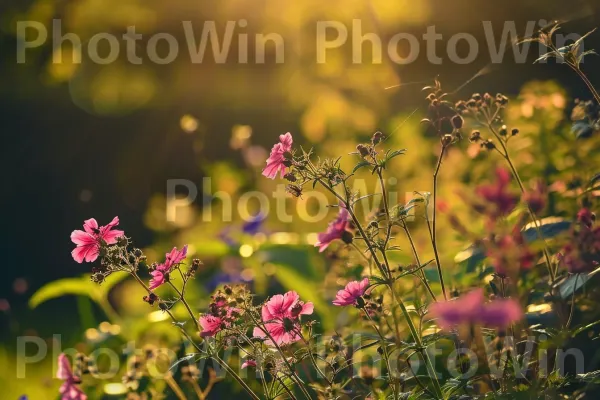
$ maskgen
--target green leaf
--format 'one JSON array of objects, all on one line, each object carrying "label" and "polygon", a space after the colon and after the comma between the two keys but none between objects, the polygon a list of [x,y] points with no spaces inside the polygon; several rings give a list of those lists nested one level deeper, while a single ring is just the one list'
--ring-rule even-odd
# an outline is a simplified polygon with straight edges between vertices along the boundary
[{"label": "green leaf", "polygon": [[592,277],[589,275],[575,274],[568,277],[558,285],[559,287],[559,292],[560,296],[564,299],[570,298],[573,294],[575,292],[582,288],[585,284]]},{"label": "green leaf", "polygon": [[34,308],[49,300],[67,295],[77,295],[86,296],[96,301],[102,296],[102,292],[99,286],[91,281],[88,275],[81,278],[67,278],[51,282],[45,285],[33,294],[29,301],[29,307]]},{"label": "green leaf", "polygon": [[362,160],[354,167],[351,173],[352,174],[353,174],[359,169],[363,167],[371,165],[368,161],[364,160]]},{"label": "green leaf", "polygon": [[400,149],[402,150],[397,150],[390,152],[389,151],[386,155],[385,162],[387,162],[397,156],[402,155],[406,153],[406,149]]}]

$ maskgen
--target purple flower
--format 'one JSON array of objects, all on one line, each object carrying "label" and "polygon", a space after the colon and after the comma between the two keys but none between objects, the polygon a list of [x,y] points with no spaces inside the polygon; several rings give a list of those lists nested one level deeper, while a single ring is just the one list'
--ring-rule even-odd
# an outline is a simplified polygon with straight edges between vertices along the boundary
[{"label": "purple flower", "polygon": [[262,225],[266,218],[262,213],[260,213],[255,216],[254,216],[248,221],[244,223],[242,227],[242,231],[246,234],[254,235],[255,234],[261,230],[259,229],[263,226]]},{"label": "purple flower", "polygon": [[356,304],[358,298],[362,296],[365,292],[368,287],[369,283],[369,278],[365,278],[360,281],[354,281],[350,282],[346,285],[344,289],[338,291],[335,299],[332,303],[337,306],[345,306],[352,305]]}]

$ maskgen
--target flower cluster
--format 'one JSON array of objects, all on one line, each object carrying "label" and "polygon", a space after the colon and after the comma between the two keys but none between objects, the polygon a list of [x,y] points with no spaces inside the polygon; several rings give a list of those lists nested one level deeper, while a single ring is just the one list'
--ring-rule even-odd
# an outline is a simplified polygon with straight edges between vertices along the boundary
[{"label": "flower cluster", "polygon": [[232,327],[238,318],[243,313],[242,309],[238,307],[246,303],[249,295],[245,287],[240,285],[235,287],[226,286],[222,291],[220,290],[214,294],[208,308],[209,312],[200,316],[199,321],[202,329],[201,336],[204,337],[214,336],[223,330]]},{"label": "flower cluster", "polygon": [[600,266],[600,226],[595,226],[595,216],[588,208],[584,208],[578,211],[577,217],[578,225],[573,228],[569,236],[569,241],[561,250],[559,257],[571,273],[578,273],[591,272]]}]

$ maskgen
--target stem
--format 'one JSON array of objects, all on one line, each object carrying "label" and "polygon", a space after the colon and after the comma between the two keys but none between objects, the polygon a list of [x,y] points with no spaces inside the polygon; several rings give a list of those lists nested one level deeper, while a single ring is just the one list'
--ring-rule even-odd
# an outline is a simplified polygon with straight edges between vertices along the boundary
[{"label": "stem", "polygon": [[437,180],[443,157],[445,152],[446,146],[442,146],[442,149],[440,153],[435,171],[433,175],[433,215],[432,222],[431,239],[437,266],[441,287],[442,292],[445,300],[448,300],[445,288],[445,285],[439,256],[437,247],[436,234],[436,217],[437,201],[436,203],[437,195]]},{"label": "stem", "polygon": [[[514,177],[517,182],[521,192],[523,195],[525,192],[525,188],[517,170],[511,158],[507,148],[503,140],[495,129],[490,121],[488,121],[488,129],[493,133],[503,150],[503,157],[509,166]],[[551,280],[551,285],[553,285],[556,278],[556,274],[552,267],[550,259],[548,247],[544,237],[538,224],[538,219],[532,209],[528,205],[528,211],[534,225],[538,238],[542,240],[544,248],[543,247],[543,252]]]},{"label": "stem", "polygon": [[593,95],[596,101],[600,104],[600,95],[591,82],[587,77],[583,71],[577,66],[570,63],[567,64],[579,75],[579,76],[584,82]]},{"label": "stem", "polygon": [[297,398],[295,396],[283,381],[280,376],[277,375],[276,377],[283,387],[284,389],[287,393],[293,400],[297,400]]},{"label": "stem", "polygon": [[183,292],[178,290],[177,288],[173,283],[169,281],[169,283],[173,289],[177,292],[180,298],[179,300],[183,303],[187,310],[191,318],[194,322],[200,333],[202,329],[197,318],[196,318],[189,305],[184,297]]},{"label": "stem", "polygon": [[272,336],[267,329],[266,329],[259,323],[251,312],[248,312],[248,314],[252,320],[255,325],[262,331],[273,344],[279,353],[282,359],[292,375],[298,384],[298,385],[302,391],[304,396],[308,399],[312,399],[312,398],[304,386],[302,381],[297,374],[295,370],[289,362],[282,349],[276,342]]},{"label": "stem", "polygon": [[179,400],[187,400],[186,396],[185,395],[179,386],[176,382],[172,377],[173,376],[169,376],[165,378],[165,380],[168,385],[175,393]]},{"label": "stem", "polygon": [[261,400],[253,391],[243,380],[229,365],[216,354],[210,356],[223,368],[233,376],[235,380],[239,383],[254,400]]},{"label": "stem", "polygon": [[413,322],[409,313],[401,299],[397,298],[397,297],[392,287],[390,287],[391,292],[393,301],[398,303],[404,315],[412,335],[413,339],[415,342],[419,353],[425,362],[429,375],[434,385],[437,394],[439,394],[440,398],[443,398],[443,392],[440,385],[435,369],[428,354],[426,350],[423,346],[420,336]]},{"label": "stem", "polygon": [[[246,383],[242,379],[237,373],[233,370],[222,360],[216,354],[210,356],[233,376],[248,393],[254,400],[261,400]],[[144,288],[149,294],[152,292],[139,277],[135,272],[130,273]],[[190,341],[198,351],[202,351],[201,350],[184,329],[180,327],[180,330]],[[173,322],[177,323],[178,322],[173,315],[169,310],[165,310],[171,318]],[[185,400],[185,397],[182,398]]]},{"label": "stem", "polygon": [[[386,366],[388,370],[388,375],[392,378],[392,373],[391,366],[389,360],[389,355],[385,339],[379,328],[372,319],[368,312],[363,308],[362,310],[367,318],[372,324],[373,327],[377,333],[380,338],[381,344],[382,349],[385,357]],[[396,385],[392,385],[390,382],[390,385],[392,388],[394,399],[397,399],[398,397]]]},{"label": "stem", "polygon": [[437,303],[437,299],[432,289],[427,280],[425,273],[421,267],[422,265],[411,234],[405,222],[404,221],[402,227],[408,239],[414,256],[417,264],[421,271],[421,276],[422,280],[433,300]]}]

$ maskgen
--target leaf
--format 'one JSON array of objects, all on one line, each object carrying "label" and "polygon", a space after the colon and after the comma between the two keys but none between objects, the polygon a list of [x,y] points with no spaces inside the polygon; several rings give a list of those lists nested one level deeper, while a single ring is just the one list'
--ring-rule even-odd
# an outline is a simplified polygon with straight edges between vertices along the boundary
[{"label": "leaf", "polygon": [[573,124],[571,128],[571,132],[574,134],[577,139],[587,138],[591,136],[593,134],[594,130],[592,126],[588,122],[584,121],[578,121]]},{"label": "leaf", "polygon": [[351,173],[352,174],[353,174],[359,169],[363,167],[371,165],[368,161],[364,160],[362,160],[354,167]]},{"label": "leaf", "polygon": [[[486,259],[485,250],[483,245],[472,244],[460,252],[454,257],[454,262],[458,264],[463,264],[467,272],[473,272],[482,261]],[[547,239],[554,237],[570,229],[572,222],[559,217],[547,217],[538,221],[539,230],[544,238]],[[538,231],[533,222],[526,225],[522,230],[522,234],[525,241],[529,243],[538,239]]]},{"label": "leaf", "polygon": [[573,296],[573,293],[577,291],[583,287],[587,281],[591,279],[591,275],[575,274],[568,276],[565,280],[558,284],[560,296],[564,299],[567,299]]},{"label": "leaf", "polygon": [[582,374],[577,374],[577,379],[584,382],[589,383],[600,383],[600,370],[596,370],[588,373]]},{"label": "leaf", "polygon": [[599,324],[600,324],[600,320],[593,322],[584,326],[580,327],[577,329],[572,333],[572,337],[574,337],[578,335],[580,333],[590,328]]},{"label": "leaf", "polygon": [[390,160],[394,158],[399,155],[402,155],[406,153],[406,149],[400,149],[402,150],[397,150],[390,152],[389,151],[386,155],[385,161],[386,163]]},{"label": "leaf", "polygon": [[[569,221],[559,217],[546,217],[538,221],[538,226],[542,236],[546,239],[552,238],[570,229],[572,223]],[[526,225],[522,230],[523,237],[528,242],[532,242],[538,239],[538,233],[534,223],[533,222]]]},{"label": "leaf", "polygon": [[199,353],[190,353],[192,354],[188,354],[183,357],[180,358],[171,365],[169,369],[172,370],[180,364],[180,363],[188,361],[193,358],[197,356],[201,357],[203,356]]},{"label": "leaf", "polygon": [[89,297],[96,302],[102,296],[102,292],[99,286],[91,281],[88,275],[81,278],[68,278],[50,282],[42,287],[33,294],[29,301],[29,307],[33,309],[45,302],[49,300],[67,295],[77,295]]}]

